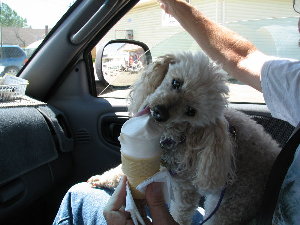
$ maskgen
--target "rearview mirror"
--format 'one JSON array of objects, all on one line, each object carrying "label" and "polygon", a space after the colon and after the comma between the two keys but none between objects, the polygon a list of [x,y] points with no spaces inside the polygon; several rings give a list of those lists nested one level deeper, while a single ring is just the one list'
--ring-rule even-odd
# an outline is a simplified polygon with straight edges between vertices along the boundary
[{"label": "rearview mirror", "polygon": [[131,40],[115,40],[109,42],[102,48],[97,52],[96,59],[96,71],[98,78],[100,82],[104,82],[107,86],[111,86],[115,88],[122,88],[130,86],[139,78],[139,72],[147,65],[151,62],[151,55],[148,47],[143,43]]}]

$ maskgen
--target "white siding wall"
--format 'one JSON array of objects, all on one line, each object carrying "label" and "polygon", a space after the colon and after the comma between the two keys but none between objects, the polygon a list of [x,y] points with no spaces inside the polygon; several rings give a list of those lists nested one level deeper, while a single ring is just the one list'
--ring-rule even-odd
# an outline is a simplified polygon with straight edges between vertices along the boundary
[{"label": "white siding wall", "polygon": [[[287,57],[300,58],[298,43],[299,35],[297,28],[298,14],[293,11],[292,6],[292,0],[198,0],[190,0],[192,4],[213,20],[226,26],[234,30],[254,43],[263,51],[270,54]],[[144,3],[140,3],[131,10],[105,37],[100,43],[103,43],[116,38],[126,38],[119,36],[125,34],[119,30],[133,30],[133,39],[144,42],[149,46],[154,57],[166,53],[179,50],[199,50],[198,46],[194,41],[179,25],[175,26],[162,26],[162,12],[156,0],[152,0]],[[287,40],[281,41],[280,38],[283,37],[280,33],[285,33]],[[288,45],[288,50],[283,52],[281,45]]]},{"label": "white siding wall", "polygon": [[[248,0],[246,1],[242,0],[225,0],[225,21],[228,22],[242,20],[261,19],[273,17],[277,18],[280,17],[285,17],[300,16],[292,9],[292,0]],[[241,2],[243,6],[241,11]],[[259,7],[259,10],[256,9]]]}]

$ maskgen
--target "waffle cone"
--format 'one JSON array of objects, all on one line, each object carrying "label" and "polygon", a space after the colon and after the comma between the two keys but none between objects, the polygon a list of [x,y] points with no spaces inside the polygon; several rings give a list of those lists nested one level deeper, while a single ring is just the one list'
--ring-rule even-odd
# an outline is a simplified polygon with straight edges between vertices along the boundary
[{"label": "waffle cone", "polygon": [[144,199],[145,195],[136,189],[136,188],[139,184],[159,171],[160,167],[160,156],[155,157],[147,159],[141,159],[132,157],[122,154],[121,155],[122,165],[122,169],[124,173],[127,177],[128,182],[134,199]]}]

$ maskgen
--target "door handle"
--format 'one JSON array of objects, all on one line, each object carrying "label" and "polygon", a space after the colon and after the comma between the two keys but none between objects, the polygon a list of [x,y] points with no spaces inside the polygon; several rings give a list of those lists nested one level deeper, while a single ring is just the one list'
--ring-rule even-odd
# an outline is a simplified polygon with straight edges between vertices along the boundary
[{"label": "door handle", "polygon": [[120,134],[122,126],[128,119],[128,117],[125,117],[121,116],[122,117],[117,116],[104,116],[106,117],[102,117],[101,122],[100,124],[102,137],[109,143],[114,145],[120,147],[120,144],[118,138]]}]

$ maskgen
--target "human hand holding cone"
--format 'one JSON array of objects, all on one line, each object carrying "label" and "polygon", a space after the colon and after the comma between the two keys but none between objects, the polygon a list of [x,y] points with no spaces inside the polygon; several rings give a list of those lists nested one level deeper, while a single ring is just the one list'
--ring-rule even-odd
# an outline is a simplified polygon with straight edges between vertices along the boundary
[{"label": "human hand holding cone", "polygon": [[159,171],[160,167],[161,147],[160,149],[159,141],[161,134],[161,132],[157,125],[152,121],[148,114],[143,116],[135,117],[129,120],[123,125],[119,139],[121,146],[121,151],[122,169],[127,178],[134,199],[143,199],[145,198],[144,194],[137,190],[136,188],[139,184]]}]

